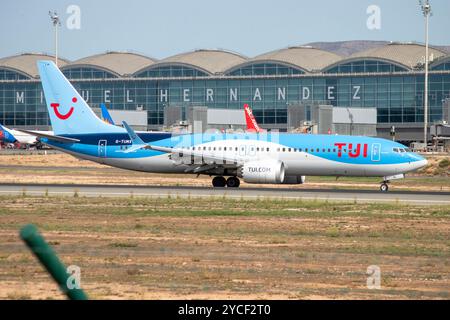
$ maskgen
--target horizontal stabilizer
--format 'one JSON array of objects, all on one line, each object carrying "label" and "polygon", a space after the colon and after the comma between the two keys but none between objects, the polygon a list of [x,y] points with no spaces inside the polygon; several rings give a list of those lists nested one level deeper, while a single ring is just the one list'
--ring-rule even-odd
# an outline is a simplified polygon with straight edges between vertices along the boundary
[{"label": "horizontal stabilizer", "polygon": [[72,143],[79,142],[80,140],[72,138],[69,138],[61,136],[46,134],[34,131],[19,129],[16,130],[41,138],[45,138],[54,141],[65,143]]}]

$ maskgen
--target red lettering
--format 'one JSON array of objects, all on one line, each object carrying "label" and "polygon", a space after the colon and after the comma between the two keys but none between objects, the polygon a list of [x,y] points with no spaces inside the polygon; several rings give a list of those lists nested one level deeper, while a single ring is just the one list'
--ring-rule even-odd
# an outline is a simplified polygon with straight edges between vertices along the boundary
[{"label": "red lettering", "polygon": [[360,154],[361,144],[357,144],[356,153],[353,153],[353,144],[349,144],[349,151],[348,153],[351,158],[356,158],[360,156]]},{"label": "red lettering", "polygon": [[363,157],[365,157],[365,159],[368,155],[368,144],[364,144]]},{"label": "red lettering", "polygon": [[345,145],[346,147],[346,143],[335,143],[335,146],[338,147],[338,157],[342,157],[342,149]]}]

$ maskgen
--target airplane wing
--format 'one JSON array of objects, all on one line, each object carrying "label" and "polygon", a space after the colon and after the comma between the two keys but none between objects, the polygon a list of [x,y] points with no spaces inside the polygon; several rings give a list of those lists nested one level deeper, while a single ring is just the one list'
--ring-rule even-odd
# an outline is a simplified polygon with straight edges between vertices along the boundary
[{"label": "airplane wing", "polygon": [[40,132],[33,131],[20,129],[17,129],[17,131],[23,132],[27,134],[35,136],[40,138],[44,138],[55,141],[59,142],[68,143],[72,143],[79,142],[80,140],[72,138],[68,138],[66,137],[47,134]]},{"label": "airplane wing", "polygon": [[212,166],[210,169],[214,168],[219,165],[221,166],[225,165],[229,166],[236,167],[243,165],[244,161],[242,157],[233,158],[225,156],[221,156],[216,154],[209,154],[201,151],[172,147],[156,146],[145,143],[125,121],[122,121],[123,125],[126,130],[132,141],[132,146],[126,150],[117,152],[122,152],[126,153],[135,152],[141,149],[149,149],[157,151],[171,154],[172,159],[179,157],[179,158],[183,158],[183,156],[196,157],[200,159],[201,164],[196,164],[197,167],[192,170],[196,173],[201,169],[198,168],[199,165],[202,169],[202,173],[206,166]]}]

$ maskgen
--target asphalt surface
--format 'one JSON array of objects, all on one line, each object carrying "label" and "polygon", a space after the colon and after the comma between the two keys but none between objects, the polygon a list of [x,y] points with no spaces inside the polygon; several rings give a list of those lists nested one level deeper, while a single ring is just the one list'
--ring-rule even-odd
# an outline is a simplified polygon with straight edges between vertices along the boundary
[{"label": "asphalt surface", "polygon": [[302,189],[276,188],[241,188],[237,189],[182,186],[144,186],[122,185],[86,185],[64,184],[6,184],[0,184],[0,195],[46,195],[73,196],[76,192],[79,196],[94,197],[122,197],[137,196],[160,197],[223,197],[241,199],[260,199],[264,198],[277,199],[292,199],[361,202],[390,202],[429,205],[450,205],[450,192],[444,192],[391,191],[384,193],[377,190],[346,190],[324,189]]}]

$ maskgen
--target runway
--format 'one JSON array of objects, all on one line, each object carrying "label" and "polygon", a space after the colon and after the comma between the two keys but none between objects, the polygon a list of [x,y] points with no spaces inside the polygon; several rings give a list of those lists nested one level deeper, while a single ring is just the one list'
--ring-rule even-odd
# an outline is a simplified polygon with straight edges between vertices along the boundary
[{"label": "runway", "polygon": [[450,205],[450,192],[424,192],[402,191],[391,191],[384,193],[377,190],[354,190],[320,189],[260,188],[241,188],[237,189],[181,186],[144,186],[122,185],[97,185],[53,184],[6,184],[0,184],[0,195],[42,195],[77,196],[96,197],[128,197],[132,196],[161,197],[221,197],[241,199],[291,199],[357,202],[361,203],[374,202],[380,202],[429,205]]}]

